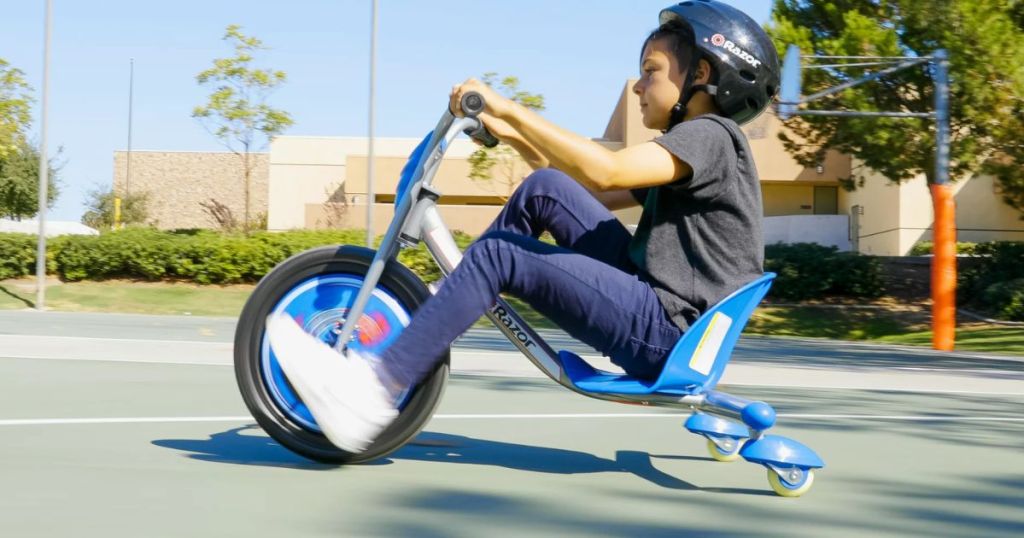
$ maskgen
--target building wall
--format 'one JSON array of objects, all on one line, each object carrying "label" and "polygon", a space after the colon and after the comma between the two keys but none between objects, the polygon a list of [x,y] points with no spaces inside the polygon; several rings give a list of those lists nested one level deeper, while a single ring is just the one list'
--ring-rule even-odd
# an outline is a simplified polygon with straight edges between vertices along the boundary
[{"label": "building wall", "polygon": [[[284,230],[305,227],[305,205],[310,204],[322,204],[337,193],[347,177],[346,170],[347,156],[352,153],[367,154],[368,144],[365,138],[283,136],[275,138],[271,144],[269,180],[269,209],[268,228],[272,230]],[[408,155],[418,142],[411,139],[382,139],[375,142],[375,152],[379,155]]]},{"label": "building wall", "polygon": [[[1002,201],[997,180],[990,176],[975,176],[957,186],[955,197],[956,206],[962,216],[958,218],[957,224],[959,240],[972,242],[994,240],[1024,241],[1024,213],[1009,206]],[[993,197],[1000,203],[992,204]],[[988,210],[980,210],[987,205]]]},{"label": "building wall", "polygon": [[[876,173],[868,172],[864,185],[852,192],[841,191],[839,197],[840,211],[851,216],[851,226],[858,228],[850,232],[856,237],[860,252],[867,254],[882,255],[899,255],[900,245],[904,241],[901,237],[901,191],[899,186],[890,183],[887,178]],[[862,208],[860,215],[855,215],[855,206]]]},{"label": "building wall", "polygon": [[784,124],[771,109],[767,109],[762,115],[743,127],[753,154],[758,173],[762,180],[774,183],[783,182],[838,186],[838,179],[850,177],[852,162],[850,157],[834,151],[826,152],[823,160],[819,163],[820,167],[805,167],[792,158],[778,137],[785,129]]},{"label": "building wall", "polygon": [[[864,214],[860,216],[859,242],[861,253],[893,256],[906,255],[917,241],[932,241],[933,210],[931,194],[926,179],[923,175],[897,185],[875,172],[867,177],[864,186],[851,193],[840,193],[840,205],[848,214],[853,204],[864,206]],[[956,206],[957,240],[963,242],[979,242],[999,240],[1024,240],[1024,221],[1020,220],[1020,213],[1004,203],[998,194],[996,181],[990,176],[975,176],[952,184]]]},{"label": "building wall", "polygon": [[813,215],[814,190],[813,185],[776,183],[762,183],[762,195],[765,217],[770,217],[790,215]]},{"label": "building wall", "polygon": [[[1024,241],[1024,224],[1021,213],[1004,203],[998,193],[998,184],[992,176],[980,175],[952,183],[956,212],[957,242],[977,242],[1001,240]],[[912,179],[901,186],[902,223],[906,233],[900,247],[904,254],[919,240],[932,241],[933,208],[931,194],[924,176]]]},{"label": "building wall", "polygon": [[[116,192],[149,193],[148,213],[151,223],[162,229],[215,227],[215,223],[199,204],[213,199],[227,206],[239,221],[243,220],[245,184],[242,161],[234,153],[131,151],[131,178],[127,179],[128,165],[127,152],[117,151],[114,155],[114,188]],[[254,166],[251,177],[250,204],[250,219],[268,213],[268,155],[264,153],[250,154]]]},{"label": "building wall", "polygon": [[787,215],[783,216],[766,217],[763,223],[764,243],[768,245],[779,243],[789,244],[807,242],[827,246],[834,246],[843,251],[851,251],[851,244],[848,234],[848,215]]}]

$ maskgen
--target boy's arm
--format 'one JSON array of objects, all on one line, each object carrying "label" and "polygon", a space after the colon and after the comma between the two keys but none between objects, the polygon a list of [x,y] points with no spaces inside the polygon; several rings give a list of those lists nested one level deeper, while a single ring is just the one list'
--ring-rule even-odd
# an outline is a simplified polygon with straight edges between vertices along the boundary
[{"label": "boy's arm", "polygon": [[552,164],[539,150],[529,143],[516,131],[509,126],[507,122],[496,118],[487,114],[481,114],[480,119],[491,134],[514,149],[527,164],[534,170],[548,167]]},{"label": "boy's arm", "polygon": [[[691,173],[690,166],[656,143],[648,142],[613,152],[593,141],[560,128],[532,111],[502,96],[483,83],[471,80],[453,89],[452,106],[456,111],[462,94],[468,91],[476,91],[484,95],[487,113],[507,123],[519,136],[526,143],[546,158],[549,164],[571,176],[593,192],[599,192],[656,186],[670,183]],[[483,120],[485,124],[489,123],[484,115]]]}]

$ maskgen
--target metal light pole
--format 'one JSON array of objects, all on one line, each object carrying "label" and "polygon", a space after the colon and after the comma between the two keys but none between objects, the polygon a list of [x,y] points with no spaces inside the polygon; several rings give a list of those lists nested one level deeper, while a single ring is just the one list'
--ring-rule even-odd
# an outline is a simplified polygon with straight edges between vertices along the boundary
[{"label": "metal light pole", "polygon": [[934,211],[933,238],[934,248],[933,252],[931,281],[933,326],[933,349],[952,351],[955,343],[956,294],[957,274],[955,205],[949,179],[950,141],[948,54],[947,50],[941,49],[932,54],[932,65],[934,69],[935,87],[936,152],[934,177],[929,187],[932,195]]},{"label": "metal light pole", "polygon": [[375,73],[377,32],[378,22],[378,0],[372,0],[370,60],[369,91],[368,145],[367,194],[367,221],[366,242],[368,248],[373,248],[374,231],[373,220],[373,207],[375,198],[374,187],[374,173],[375,163],[374,152]]},{"label": "metal light pole", "polygon": [[125,184],[125,197],[126,199],[130,192],[132,145],[133,108],[133,90],[134,68],[134,60],[133,57],[130,61],[129,93],[128,112],[127,147],[127,157],[126,155],[127,166]]},{"label": "metal light pole", "polygon": [[48,111],[50,49],[52,18],[52,0],[47,0],[45,11],[44,53],[43,70],[43,90],[41,108],[41,131],[39,177],[38,218],[39,226],[36,271],[37,281],[37,294],[35,308],[41,312],[45,309],[46,248],[46,240],[45,227],[48,192],[48,166],[47,143]]}]

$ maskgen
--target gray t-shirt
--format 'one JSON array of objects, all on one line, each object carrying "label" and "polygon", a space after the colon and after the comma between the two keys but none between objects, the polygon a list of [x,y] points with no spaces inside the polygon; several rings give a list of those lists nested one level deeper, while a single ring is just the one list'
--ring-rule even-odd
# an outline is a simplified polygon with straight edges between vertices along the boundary
[{"label": "gray t-shirt", "polygon": [[630,258],[638,266],[640,278],[650,284],[673,321],[685,330],[705,311],[738,288],[763,275],[762,204],[760,182],[746,138],[734,121],[714,115],[705,115],[676,125],[664,135],[654,140],[692,168],[693,174],[659,187],[632,190],[632,195],[645,206],[638,227],[629,247]]}]

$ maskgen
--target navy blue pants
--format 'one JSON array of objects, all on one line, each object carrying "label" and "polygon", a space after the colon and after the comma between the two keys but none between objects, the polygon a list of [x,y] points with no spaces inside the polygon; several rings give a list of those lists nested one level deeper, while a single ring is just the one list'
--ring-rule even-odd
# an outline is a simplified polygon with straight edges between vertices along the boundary
[{"label": "navy blue pants", "polygon": [[[383,353],[382,360],[392,378],[404,384],[416,384],[429,372],[446,349],[493,305],[500,292],[505,292],[524,301],[575,338],[595,348],[634,377],[656,379],[671,348],[683,333],[670,319],[650,286],[638,278],[636,266],[628,259],[629,231],[579,183],[557,170],[545,169],[534,172],[520,185],[486,233],[466,249],[463,260],[442,284],[440,290],[417,310],[399,338]],[[550,232],[558,246],[537,240],[543,231]]]}]

